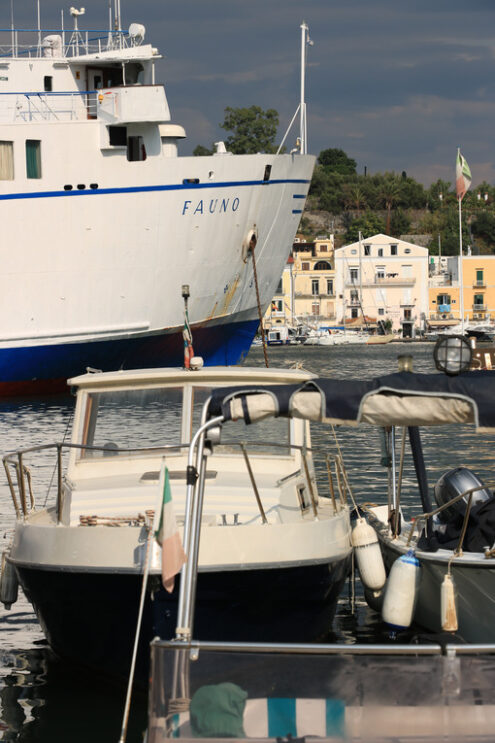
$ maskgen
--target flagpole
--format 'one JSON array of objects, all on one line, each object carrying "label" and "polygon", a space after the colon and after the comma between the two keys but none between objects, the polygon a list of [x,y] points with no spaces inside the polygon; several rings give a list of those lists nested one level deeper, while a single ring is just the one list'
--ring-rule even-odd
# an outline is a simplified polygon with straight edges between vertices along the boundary
[{"label": "flagpole", "polygon": [[460,297],[461,328],[462,335],[464,335],[464,307],[463,284],[463,263],[462,258],[463,254],[462,233],[462,214],[461,203],[462,199],[458,198],[459,210],[459,275]]}]

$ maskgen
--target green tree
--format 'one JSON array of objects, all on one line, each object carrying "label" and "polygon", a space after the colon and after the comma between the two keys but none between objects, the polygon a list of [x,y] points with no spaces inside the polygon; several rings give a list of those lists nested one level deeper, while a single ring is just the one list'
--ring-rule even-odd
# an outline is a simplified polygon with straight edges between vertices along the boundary
[{"label": "green tree", "polygon": [[481,209],[472,223],[472,231],[475,236],[479,237],[484,241],[491,244],[492,246],[495,245],[495,215],[491,212]]},{"label": "green tree", "polygon": [[346,232],[345,239],[347,244],[348,243],[356,242],[359,238],[359,232],[361,232],[364,239],[372,236],[376,234],[383,233],[385,228],[384,222],[382,218],[374,212],[368,210],[362,215],[352,220]]},{"label": "green tree", "polygon": [[343,185],[344,202],[346,207],[354,209],[357,211],[357,215],[360,216],[361,211],[361,207],[365,207],[367,204],[367,200],[366,195],[362,187],[357,183],[347,183]]},{"label": "green tree", "polygon": [[356,161],[348,156],[342,149],[329,148],[321,151],[316,161],[327,171],[344,175],[356,175]]},{"label": "green tree", "polygon": [[410,230],[411,226],[411,221],[405,212],[401,209],[397,209],[392,216],[391,221],[391,235],[395,237],[399,237],[404,234],[408,234]]},{"label": "green tree", "polygon": [[224,123],[220,125],[224,130],[231,133],[225,143],[229,151],[235,154],[255,154],[259,152],[272,153],[277,151],[275,139],[279,122],[278,112],[273,109],[264,110],[258,106],[252,106],[248,108],[238,108],[226,107],[225,112],[225,118]]},{"label": "green tree", "polygon": [[393,174],[388,175],[383,181],[379,193],[380,200],[381,200],[387,211],[387,219],[385,231],[387,235],[390,235],[391,229],[391,213],[392,207],[400,200],[400,180]]},{"label": "green tree", "polygon": [[208,149],[209,148],[202,146],[204,145],[197,145],[195,149],[193,151],[193,155],[196,156],[208,156],[214,153],[214,148]]}]

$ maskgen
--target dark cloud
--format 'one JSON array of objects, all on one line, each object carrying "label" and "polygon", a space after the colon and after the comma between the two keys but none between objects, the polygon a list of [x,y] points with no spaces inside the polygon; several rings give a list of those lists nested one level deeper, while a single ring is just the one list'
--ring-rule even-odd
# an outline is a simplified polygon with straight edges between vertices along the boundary
[{"label": "dark cloud", "polygon": [[[495,42],[493,38],[495,3],[491,0],[409,0],[253,0],[139,0],[121,0],[124,22],[138,21],[147,25],[147,38],[165,55],[158,72],[166,87],[174,120],[184,124],[189,135],[183,151],[188,155],[197,143],[208,144],[226,135],[219,127],[225,106],[261,105],[279,110],[282,135],[295,110],[299,97],[299,24],[306,19],[315,45],[309,49],[307,80],[309,146],[315,154],[327,147],[340,147],[357,160],[359,169],[406,171],[426,184],[439,177],[452,180],[456,150],[460,145],[470,165],[475,183],[485,179],[495,182],[495,163],[492,147],[491,123],[495,112]],[[108,18],[108,0],[81,0],[87,9],[81,27],[106,28]],[[59,27],[63,7],[66,26],[70,26],[69,6],[57,0],[40,0],[43,27]],[[14,1],[16,26],[33,27],[36,22],[36,0],[25,2]],[[10,27],[10,1],[4,0],[0,14],[2,27]]]}]

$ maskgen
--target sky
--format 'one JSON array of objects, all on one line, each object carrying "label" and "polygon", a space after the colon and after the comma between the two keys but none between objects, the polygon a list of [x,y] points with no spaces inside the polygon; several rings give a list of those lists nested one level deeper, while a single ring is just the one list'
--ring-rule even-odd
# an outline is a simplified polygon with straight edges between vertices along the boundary
[{"label": "sky", "polygon": [[[316,155],[325,148],[340,148],[357,161],[357,172],[405,172],[427,186],[439,178],[454,183],[456,150],[459,146],[471,169],[474,186],[484,180],[495,184],[495,0],[274,0],[121,0],[123,28],[135,21],[146,25],[146,41],[159,49],[164,58],[157,66],[157,80],[165,85],[173,122],[185,126],[187,139],[181,146],[181,154],[191,154],[197,144],[209,145],[229,135],[218,126],[224,119],[224,108],[256,105],[277,110],[280,118],[279,140],[283,137],[300,99],[300,23],[306,20],[314,46],[307,46],[306,91],[308,126],[308,151]],[[59,28],[63,9],[66,27],[70,27],[69,4],[59,0],[39,0],[42,28]],[[107,28],[109,0],[83,0],[87,12],[79,22],[80,28]],[[36,27],[37,0],[13,0],[15,27]],[[11,24],[9,0],[3,0],[0,6],[0,25],[7,29]],[[287,139],[289,149],[294,145],[297,132],[294,128]]]}]

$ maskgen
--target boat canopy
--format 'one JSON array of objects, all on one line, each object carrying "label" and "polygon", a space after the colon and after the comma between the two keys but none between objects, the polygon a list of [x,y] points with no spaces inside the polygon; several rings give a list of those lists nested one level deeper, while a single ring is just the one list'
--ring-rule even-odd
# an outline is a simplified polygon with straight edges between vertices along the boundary
[{"label": "boat canopy", "polygon": [[342,380],[319,378],[295,384],[272,387],[258,385],[217,389],[210,400],[209,416],[223,416],[225,420],[244,419],[247,424],[272,416],[294,417],[340,425],[355,425],[366,423],[382,426],[429,426],[459,423],[474,423],[478,432],[495,431],[495,371],[473,371],[454,377],[441,374],[420,374],[409,372],[400,372],[367,380]]}]

